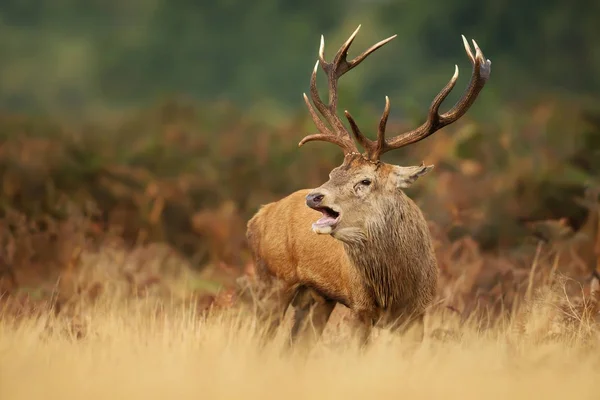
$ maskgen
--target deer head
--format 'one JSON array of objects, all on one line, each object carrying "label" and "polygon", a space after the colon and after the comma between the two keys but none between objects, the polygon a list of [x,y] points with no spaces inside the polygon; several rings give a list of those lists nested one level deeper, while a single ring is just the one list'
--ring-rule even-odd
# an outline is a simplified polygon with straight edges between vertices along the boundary
[{"label": "deer head", "polygon": [[[486,60],[474,39],[475,55],[463,35],[464,48],[473,66],[471,79],[465,93],[450,110],[443,114],[439,114],[439,107],[454,87],[458,77],[458,65],[450,80],[434,99],[430,106],[427,120],[417,128],[388,139],[384,136],[391,104],[387,95],[384,111],[379,123],[376,140],[370,140],[361,131],[349,111],[344,112],[352,131],[352,135],[337,114],[337,87],[339,78],[362,62],[369,55],[396,37],[395,35],[377,43],[350,61],[347,60],[347,52],[360,28],[360,25],[341,47],[331,63],[324,59],[324,38],[321,37],[319,56],[311,77],[310,92],[314,107],[304,93],[306,104],[319,133],[307,136],[300,141],[299,146],[311,141],[325,141],[338,145],[345,155],[343,164],[331,171],[328,181],[305,196],[307,206],[322,212],[323,216],[312,225],[314,232],[321,234],[329,234],[342,240],[365,235],[372,224],[385,224],[390,212],[402,213],[402,205],[397,202],[404,198],[402,190],[409,187],[420,177],[431,171],[434,165],[401,166],[384,163],[379,159],[383,153],[420,141],[463,116],[476,99],[489,77],[491,70],[491,60]],[[328,77],[329,101],[326,105],[319,96],[316,86],[316,76],[319,64]],[[360,154],[352,136],[364,149]],[[325,123],[317,114],[316,109],[324,117]]]}]

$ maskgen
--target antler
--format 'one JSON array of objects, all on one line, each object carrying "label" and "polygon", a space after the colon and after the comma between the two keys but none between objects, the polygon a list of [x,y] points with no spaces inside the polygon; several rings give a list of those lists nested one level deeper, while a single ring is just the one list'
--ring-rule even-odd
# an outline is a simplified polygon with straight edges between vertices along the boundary
[{"label": "antler", "polygon": [[[315,65],[311,78],[310,85],[310,92],[312,100],[318,111],[325,119],[329,125],[329,127],[321,120],[305,94],[303,94],[304,99],[315,125],[320,133],[307,136],[300,141],[299,146],[311,141],[324,141],[336,144],[342,148],[345,154],[357,152],[358,150],[350,134],[343,124],[337,113],[337,102],[338,98],[337,89],[337,81],[344,74],[361,63],[369,55],[396,37],[396,35],[390,37],[375,44],[358,56],[350,61],[347,61],[347,52],[361,26],[360,25],[340,48],[331,63],[324,60],[324,38],[322,35],[319,52],[319,59]],[[316,86],[316,76],[319,63],[327,75],[329,92],[329,104],[325,105],[319,95]]]},{"label": "antler", "polygon": [[475,56],[463,34],[462,38],[466,52],[473,65],[472,75],[468,86],[463,95],[449,111],[440,115],[438,111],[441,104],[455,86],[459,73],[457,64],[455,67],[455,74],[434,99],[430,106],[427,121],[415,129],[389,139],[385,139],[385,130],[390,108],[389,99],[386,95],[386,105],[380,121],[376,141],[370,140],[363,135],[349,112],[345,111],[346,116],[350,123],[354,135],[361,145],[366,150],[365,155],[371,160],[378,160],[383,153],[417,142],[425,138],[444,127],[456,121],[463,116],[473,103],[489,78],[491,71],[491,60],[485,59],[475,40],[472,41],[475,49]]}]

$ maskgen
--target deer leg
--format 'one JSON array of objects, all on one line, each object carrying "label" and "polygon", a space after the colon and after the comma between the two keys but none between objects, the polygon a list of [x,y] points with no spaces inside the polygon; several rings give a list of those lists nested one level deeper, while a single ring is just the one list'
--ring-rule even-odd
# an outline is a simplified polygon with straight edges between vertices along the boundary
[{"label": "deer leg", "polygon": [[252,282],[249,278],[238,279],[238,284],[240,288],[240,293],[245,293],[244,300],[251,298],[257,320],[259,326],[265,328],[261,343],[271,340],[280,324],[291,301],[297,288],[275,277],[271,274],[266,262],[259,257],[254,259],[256,271],[256,280]]},{"label": "deer leg", "polygon": [[424,323],[424,313],[419,315],[411,318],[402,323],[396,325],[392,327],[392,331],[396,334],[401,335],[409,341],[413,343],[419,344],[423,342],[425,330]]},{"label": "deer leg", "polygon": [[357,329],[357,335],[359,343],[362,350],[366,349],[371,341],[371,333],[376,321],[375,313],[370,310],[358,310],[354,312],[356,314],[358,324]]},{"label": "deer leg", "polygon": [[291,332],[290,345],[293,345],[301,340],[303,346],[309,347],[320,338],[325,328],[331,314],[336,304],[336,302],[320,296],[310,289],[304,287],[292,302],[295,310],[295,322]]},{"label": "deer leg", "polygon": [[264,334],[264,339],[270,341],[274,336],[277,329],[281,323],[292,300],[297,291],[297,286],[289,284],[278,279],[272,279],[267,289],[262,291],[257,300],[257,315],[259,322],[262,326],[266,326]]},{"label": "deer leg", "polygon": [[294,308],[294,324],[292,328],[290,340],[290,345],[295,342],[301,330],[304,326],[306,319],[306,317],[310,314],[310,310],[313,305],[315,301],[312,296],[309,289],[303,286],[298,292],[293,301],[292,305]]}]

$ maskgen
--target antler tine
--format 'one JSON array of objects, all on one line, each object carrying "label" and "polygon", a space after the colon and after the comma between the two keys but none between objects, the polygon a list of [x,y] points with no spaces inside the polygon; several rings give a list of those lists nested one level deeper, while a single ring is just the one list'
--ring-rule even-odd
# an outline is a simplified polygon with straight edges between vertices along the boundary
[{"label": "antler tine", "polygon": [[386,145],[385,136],[385,132],[390,110],[390,104],[389,97],[386,95],[386,104],[381,118],[379,124],[377,136],[377,141],[373,141],[367,138],[362,134],[355,121],[348,111],[344,112],[351,126],[353,132],[360,145],[364,148],[367,158],[371,160],[379,160],[379,157]]},{"label": "antler tine", "polygon": [[330,63],[326,62],[324,58],[324,39],[322,35],[321,40],[321,45],[319,53],[319,57],[323,70],[328,74],[330,73],[332,66],[336,71],[336,77],[338,78],[350,70],[357,66],[372,53],[392,40],[397,36],[397,34],[389,37],[373,45],[362,53],[350,61],[347,60],[347,53],[361,26],[360,24],[357,28],[340,48],[336,54],[333,61]]},{"label": "antler tine", "polygon": [[477,43],[473,40],[475,51],[474,56],[464,34],[462,37],[466,52],[473,65],[471,80],[462,96],[450,110],[443,114],[439,115],[439,107],[453,89],[457,81],[459,73],[458,66],[455,65],[455,73],[449,81],[433,100],[430,106],[427,120],[422,125],[415,129],[397,136],[388,140],[384,137],[385,133],[381,129],[385,124],[389,111],[387,103],[380,125],[377,144],[369,140],[367,151],[370,158],[376,160],[384,153],[391,150],[400,148],[419,141],[429,136],[444,127],[456,121],[463,116],[474,102],[490,76],[491,70],[491,61],[485,58]]},{"label": "antler tine", "polygon": [[371,142],[360,130],[358,126],[353,118],[347,110],[345,110],[345,115],[349,122],[353,133],[355,137],[359,143],[363,148],[368,149],[371,144]]},{"label": "antler tine", "polygon": [[352,141],[345,140],[345,138],[334,134],[329,130],[323,122],[317,115],[314,109],[310,103],[305,93],[303,96],[315,125],[321,133],[319,134],[314,134],[304,137],[299,143],[299,147],[310,141],[326,141],[337,145],[343,149],[345,154],[357,150]]},{"label": "antler tine", "polygon": [[[341,147],[345,154],[359,151],[337,113],[337,103],[338,99],[337,86],[338,79],[344,74],[359,64],[373,52],[393,39],[396,35],[381,41],[372,46],[361,54],[350,61],[347,60],[347,53],[361,26],[358,27],[342,45],[334,57],[332,62],[326,62],[324,55],[324,37],[321,36],[319,52],[319,58],[310,79],[310,90],[311,98],[317,111],[323,116],[328,124],[329,129],[318,116],[304,93],[304,99],[315,124],[320,133],[307,136],[299,143],[299,147],[309,141],[319,140],[334,143]],[[329,101],[327,105],[320,98],[316,84],[316,76],[319,63],[328,77]],[[367,140],[354,123],[352,127],[354,134],[362,145]]]},{"label": "antler tine", "polygon": [[347,69],[342,72],[340,76],[353,68],[357,66],[372,53],[392,40],[397,37],[396,33],[395,35],[389,37],[373,45],[361,54],[350,61],[346,61],[347,66],[348,65]]},{"label": "antler tine", "polygon": [[[303,97],[313,121],[318,129],[321,133],[333,135],[333,134],[326,126],[323,122],[318,116],[315,111],[308,99],[308,98],[304,92]],[[313,70],[311,77],[311,86],[310,84],[311,96],[314,102],[315,96],[319,101],[315,102],[320,112],[323,114],[323,110],[326,110],[324,104],[320,100],[316,87],[316,72],[318,67],[319,61],[317,61]]]},{"label": "antler tine", "polygon": [[386,96],[386,104],[379,124],[377,138],[376,154],[378,160],[378,155],[382,152],[386,144],[385,133],[387,122],[389,116],[390,108],[390,103],[389,98],[390,97]]}]

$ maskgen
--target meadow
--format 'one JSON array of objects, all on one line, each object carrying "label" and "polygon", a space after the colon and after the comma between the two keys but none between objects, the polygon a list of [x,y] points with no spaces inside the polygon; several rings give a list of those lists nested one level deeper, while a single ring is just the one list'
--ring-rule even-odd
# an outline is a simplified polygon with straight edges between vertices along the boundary
[{"label": "meadow", "polygon": [[[381,329],[368,349],[360,350],[352,337],[351,318],[342,306],[337,308],[322,340],[312,350],[287,348],[284,328],[273,342],[260,346],[261,331],[252,310],[234,290],[240,278],[252,279],[254,270],[245,241],[245,223],[259,206],[299,188],[318,186],[341,160],[338,150],[325,144],[299,150],[296,143],[312,127],[306,112],[276,126],[252,118],[226,103],[199,104],[173,99],[108,122],[81,123],[13,114],[1,115],[0,170],[2,176],[0,242],[0,399],[60,398],[349,398],[409,396],[413,398],[595,398],[600,367],[598,352],[600,241],[599,161],[594,152],[600,142],[600,119],[576,105],[550,100],[530,106],[529,119],[520,118],[522,110],[505,108],[502,119],[481,125],[467,117],[431,138],[391,157],[386,161],[407,164],[425,161],[436,165],[435,172],[407,192],[423,208],[433,235],[440,272],[438,295],[427,319],[425,342],[417,348]],[[393,120],[389,130],[401,130],[413,122]]]},{"label": "meadow", "polygon": [[[599,336],[589,312],[574,325],[565,320],[553,301],[560,297],[547,293],[536,300],[521,319],[483,331],[472,323],[463,323],[443,313],[432,314],[427,321],[428,336],[419,348],[379,330],[369,349],[360,350],[349,331],[343,309],[337,310],[321,341],[310,350],[286,348],[285,332],[281,332],[274,341],[262,347],[259,339],[261,331],[251,313],[232,309],[201,313],[194,307],[146,297],[120,302],[108,295],[74,319],[41,312],[37,316],[3,317],[0,326],[0,396],[4,399],[148,398],[204,398],[219,399],[242,398],[396,398],[403,396],[418,398],[480,399],[531,398],[560,399],[571,397],[582,399],[597,399],[600,364],[597,348]],[[598,313],[597,303],[589,310]]]},{"label": "meadow", "polygon": [[[449,2],[272,0],[211,2],[183,0],[103,1],[0,1],[0,332],[0,400],[36,399],[289,398],[559,399],[596,399],[600,390],[600,101],[599,1],[545,2],[453,0]],[[273,341],[266,344],[250,298],[239,286],[252,281],[255,271],[245,238],[246,223],[260,206],[299,189],[318,187],[343,159],[338,147],[325,143],[297,143],[316,129],[302,101],[323,33],[328,58],[360,23],[363,27],[350,53],[355,54],[389,35],[399,35],[340,84],[340,111],[348,108],[367,136],[374,138],[386,95],[392,102],[387,137],[422,124],[432,97],[450,77],[455,63],[460,69],[459,82],[440,110],[447,111],[466,85],[471,68],[459,36],[475,39],[493,63],[492,75],[473,107],[460,120],[417,144],[385,154],[383,161],[402,165],[433,164],[435,168],[405,192],[422,208],[432,234],[440,274],[437,295],[427,315],[425,339],[419,347],[380,328],[366,350],[357,346],[348,309],[338,305],[322,338],[313,349],[287,347],[291,313]]]}]

